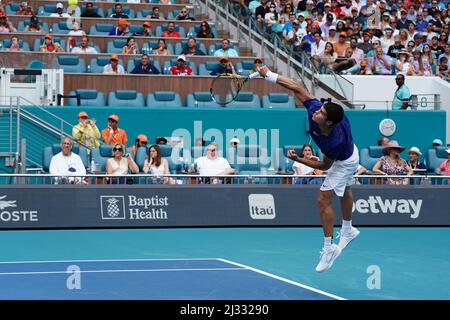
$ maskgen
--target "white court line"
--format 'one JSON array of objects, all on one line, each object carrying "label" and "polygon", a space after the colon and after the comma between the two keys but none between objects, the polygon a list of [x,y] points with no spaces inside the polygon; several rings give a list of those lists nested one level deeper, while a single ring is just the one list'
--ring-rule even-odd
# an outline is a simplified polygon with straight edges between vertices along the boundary
[{"label": "white court line", "polygon": [[284,282],[298,286],[305,289],[333,298],[339,300],[346,300],[345,298],[329,293],[323,291],[291,280],[260,270],[249,266],[221,258],[218,259],[218,260],[234,265],[262,274],[266,276],[271,277]]},{"label": "white court line", "polygon": [[0,273],[0,276],[5,275],[36,275],[57,274],[80,273],[113,273],[136,272],[173,272],[196,271],[237,271],[248,270],[245,268],[240,267],[238,268],[201,268],[179,269],[140,269],[132,270],[134,269],[116,270],[91,270],[69,271],[71,270],[65,271],[50,271],[28,272],[14,272]]},{"label": "white court line", "polygon": [[206,261],[215,260],[220,260],[217,258],[189,258],[181,259],[183,258],[163,259],[116,259],[94,260],[59,260],[25,261],[0,261],[0,264],[22,264],[55,263],[62,263],[85,262],[129,262],[150,261],[188,261],[192,260],[196,261],[201,260],[208,260]]}]

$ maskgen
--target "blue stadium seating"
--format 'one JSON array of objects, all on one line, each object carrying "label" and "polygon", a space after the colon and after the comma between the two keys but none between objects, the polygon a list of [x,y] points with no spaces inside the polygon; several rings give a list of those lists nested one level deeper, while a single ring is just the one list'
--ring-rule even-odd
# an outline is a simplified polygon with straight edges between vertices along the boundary
[{"label": "blue stadium seating", "polygon": [[[158,41],[152,40],[153,41],[149,41],[148,44],[149,48],[151,48],[153,50],[158,49]],[[172,44],[170,43],[166,43],[166,47],[169,52],[173,55],[174,53],[174,49]]]},{"label": "blue stadium seating", "polygon": [[261,108],[261,102],[259,96],[255,94],[252,92],[240,92],[234,101],[225,106],[228,108]]},{"label": "blue stadium seating", "polygon": [[[129,17],[129,19],[134,19],[136,18],[136,14],[134,10],[129,7],[125,6],[122,6],[122,11],[123,13],[128,15]],[[107,9],[107,17],[110,17],[113,13],[114,8],[112,7]]]},{"label": "blue stadium seating", "polygon": [[237,63],[236,62],[235,68],[238,74],[245,76],[247,76],[249,75],[251,70],[255,70],[255,66],[253,61],[248,60],[244,60]]},{"label": "blue stadium seating", "polygon": [[[100,92],[94,89],[78,89],[70,92],[69,95],[74,95],[78,93],[79,94],[81,99],[80,104],[82,106],[97,106],[101,107],[105,106],[105,100],[103,92]],[[77,99],[75,98],[69,98],[68,101],[68,105],[71,106],[77,106]]]},{"label": "blue stadium seating", "polygon": [[[45,40],[44,38],[36,39],[35,38],[33,45],[33,51],[39,51],[39,47],[44,44]],[[59,37],[58,36],[54,36],[53,39],[53,43],[54,43],[58,42],[63,49],[66,50],[66,40],[62,39]]]},{"label": "blue stadium seating", "polygon": [[[132,73],[131,72],[134,68],[134,67],[140,63],[141,59],[139,56],[138,58],[130,59],[127,64],[127,68],[126,69],[128,73]],[[149,60],[149,64],[152,65],[161,72],[161,68],[160,64],[158,60]]]},{"label": "blue stadium seating", "polygon": [[32,69],[43,69],[45,68],[45,64],[40,60],[32,60],[28,63],[27,68]]},{"label": "blue stadium seating", "polygon": [[127,39],[125,38],[122,38],[118,39],[113,39],[112,41],[108,41],[107,46],[106,52],[112,54],[118,54],[122,53],[122,48],[126,45],[127,41]]},{"label": "blue stadium seating", "polygon": [[188,94],[186,103],[187,107],[194,108],[220,108],[221,106],[212,100],[212,98],[210,92],[196,92]]},{"label": "blue stadium seating", "polygon": [[90,27],[89,31],[89,35],[109,35],[114,26],[113,24],[102,23],[98,23]]},{"label": "blue stadium seating", "polygon": [[383,147],[381,146],[369,146],[368,148],[364,148],[360,149],[360,164],[368,170],[371,171],[378,160],[384,155],[382,152]]},{"label": "blue stadium seating", "polygon": [[117,106],[142,107],[146,106],[145,103],[143,94],[138,92],[134,90],[118,90],[116,91],[109,92],[108,97],[108,106]]},{"label": "blue stadium seating", "polygon": [[[196,37],[198,33],[200,30],[200,25],[196,25],[189,28],[188,31],[187,35],[188,37],[191,36]],[[218,39],[218,32],[215,26],[211,27],[211,31],[216,39],[217,37]],[[206,50],[205,53],[207,53]]]},{"label": "blue stadium seating", "polygon": [[[25,27],[29,25],[30,20],[28,19],[26,20],[21,21],[18,23],[17,30],[19,32],[23,32],[23,30]],[[48,33],[49,31],[49,26],[47,22],[43,22],[42,20],[39,20],[39,25],[43,28],[44,32]]]},{"label": "blue stadium seating", "polygon": [[[179,55],[182,54],[183,50],[187,48],[187,43],[188,43],[187,39],[182,41],[175,44],[175,55]],[[201,50],[206,55],[207,53],[206,48],[204,44],[198,41],[197,41],[196,45],[197,49]]]},{"label": "blue stadium seating", "polygon": [[[19,47],[25,51],[27,52],[31,50],[30,49],[29,44],[25,41],[19,39]],[[1,41],[1,50],[4,50],[10,47],[11,45],[11,39],[3,39],[3,41]]]},{"label": "blue stadium seating", "polygon": [[[41,16],[50,16],[50,14],[55,13],[56,13],[56,3],[54,4],[44,4],[43,6],[39,6],[38,11],[38,15]],[[66,12],[66,8],[64,8],[63,12]]]},{"label": "blue stadium seating", "polygon": [[[49,172],[49,168],[52,156],[62,151],[61,150],[60,144],[53,144],[52,146],[46,147],[43,149],[42,156],[42,166],[45,172]],[[81,159],[85,167],[87,168],[89,164],[87,151],[86,148],[80,146],[74,142],[73,146],[72,151],[80,156]]]},{"label": "blue stadium seating", "polygon": [[63,56],[58,56],[57,59],[59,66],[59,67],[63,69],[65,73],[82,73],[86,72],[86,66],[85,61],[84,59],[74,55],[75,56],[69,56],[65,55]]},{"label": "blue stadium seating", "polygon": [[296,107],[295,104],[293,97],[288,95],[287,93],[270,93],[267,95],[262,97],[262,104],[263,108],[278,108],[276,109],[284,108],[288,108],[292,109]]},{"label": "blue stadium seating", "polygon": [[52,24],[52,33],[59,34],[68,34],[71,30],[71,25],[66,21],[59,21]]},{"label": "blue stadium seating", "polygon": [[[208,49],[208,55],[213,56],[215,51],[222,48],[222,45],[220,41],[219,43],[211,44]],[[232,48],[236,50],[239,56],[240,56],[240,49],[234,45],[230,43],[229,48]]]},{"label": "blue stadium seating", "polygon": [[448,159],[448,155],[446,151],[448,147],[443,146],[441,147],[434,148],[428,149],[425,153],[425,160],[428,173],[429,172],[435,172],[436,168],[440,166],[442,162]]},{"label": "blue stadium seating", "polygon": [[[158,25],[156,28],[156,37],[161,37],[162,32],[167,29],[168,24],[164,24],[162,25]],[[175,30],[179,32],[182,38],[184,38],[186,37],[185,28],[177,24],[175,24]]]},{"label": "blue stadium seating", "polygon": [[[167,19],[170,20],[175,20],[176,16],[182,11],[180,10],[176,10],[178,9],[174,10],[173,10],[168,13],[168,15]],[[195,20],[195,16],[190,12],[189,12],[188,16],[193,19]]]},{"label": "blue stadium seating", "polygon": [[[238,174],[260,174],[262,168],[267,168],[270,166],[270,162],[267,156],[267,150],[258,145],[238,145],[236,152],[236,161],[234,164],[234,166]],[[227,158],[232,161],[233,159],[232,149],[228,150]],[[232,162],[229,164],[233,164]]]},{"label": "blue stadium seating", "polygon": [[[145,19],[145,18],[153,13],[153,10],[151,9],[145,9],[136,13],[136,18],[139,19]],[[160,17],[164,17],[164,15],[161,11],[159,14]],[[159,0],[155,0],[157,1],[158,1]],[[157,3],[159,2],[155,2]]]},{"label": "blue stadium seating", "polygon": [[209,76],[212,71],[218,67],[219,67],[220,63],[216,61],[206,61],[206,62],[199,65],[199,75],[208,76]]},{"label": "blue stadium seating", "polygon": [[150,107],[182,107],[182,103],[181,96],[177,93],[170,91],[156,91],[156,92],[148,94],[147,99],[147,106]]},{"label": "blue stadium seating", "polygon": [[[167,75],[170,74],[170,70],[171,66],[175,66],[177,61],[175,60],[177,59],[172,59],[169,61],[165,61],[163,65],[163,68],[162,73]],[[193,72],[192,71],[192,75],[197,75],[197,68],[196,64],[192,61],[188,61],[190,60],[186,61],[186,65],[191,67]],[[188,56],[187,59],[189,59]]]},{"label": "blue stadium seating", "polygon": [[[90,63],[91,73],[103,73],[103,67],[108,64],[109,64],[110,60],[110,57],[108,56],[98,56],[98,57],[91,59]],[[123,60],[121,59],[119,59],[119,64],[123,66],[124,64]]]},{"label": "blue stadium seating", "polygon": [[14,3],[11,3],[6,5],[5,8],[5,12],[7,16],[10,15],[17,15],[17,12],[20,8],[20,3],[22,2],[18,2]]},{"label": "blue stadium seating", "polygon": [[[104,13],[103,9],[98,7],[95,4],[94,7],[94,12],[98,13],[101,17],[104,17]],[[81,14],[83,14],[86,10],[86,5],[82,5],[81,8]]]}]

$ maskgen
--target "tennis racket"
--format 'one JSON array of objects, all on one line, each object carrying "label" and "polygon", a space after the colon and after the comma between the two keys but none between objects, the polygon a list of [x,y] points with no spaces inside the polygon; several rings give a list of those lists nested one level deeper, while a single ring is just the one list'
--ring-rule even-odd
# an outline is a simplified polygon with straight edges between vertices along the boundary
[{"label": "tennis racket", "polygon": [[211,97],[213,101],[220,105],[224,106],[234,101],[237,97],[247,81],[256,77],[260,74],[256,72],[246,77],[240,76],[236,76],[224,73],[219,75],[213,79],[210,89]]}]

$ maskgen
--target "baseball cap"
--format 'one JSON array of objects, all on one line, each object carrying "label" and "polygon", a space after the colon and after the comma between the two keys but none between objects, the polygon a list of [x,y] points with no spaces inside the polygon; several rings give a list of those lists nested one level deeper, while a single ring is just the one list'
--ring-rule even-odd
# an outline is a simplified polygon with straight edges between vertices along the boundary
[{"label": "baseball cap", "polygon": [[146,27],[151,27],[151,26],[150,22],[147,21],[143,23],[143,26]]},{"label": "baseball cap", "polygon": [[114,54],[110,56],[110,60],[114,60],[118,61],[119,59],[118,55]]},{"label": "baseball cap", "polygon": [[137,140],[139,140],[141,142],[148,142],[148,139],[146,135],[142,134],[141,134],[137,136]]},{"label": "baseball cap", "polygon": [[324,7],[328,7],[326,6],[331,7],[330,3],[328,2],[324,4]]},{"label": "baseball cap", "polygon": [[313,19],[312,16],[308,16],[307,15],[306,20],[312,20]]},{"label": "baseball cap", "polygon": [[224,57],[226,56],[222,57],[221,57],[219,61],[221,62],[224,61],[228,62],[229,61],[228,57]]},{"label": "baseball cap", "polygon": [[422,156],[422,154],[419,148],[417,147],[412,147],[407,151],[408,155],[410,153],[415,153],[420,156]]},{"label": "baseball cap", "polygon": [[110,119],[116,122],[119,122],[119,117],[117,115],[113,114],[109,116],[108,119],[109,121]]},{"label": "baseball cap", "polygon": [[60,2],[59,1],[56,5],[56,8],[63,8],[63,4]]},{"label": "baseball cap", "polygon": [[442,140],[440,139],[434,139],[432,142],[432,144],[437,144],[442,146],[443,144]]},{"label": "baseball cap", "polygon": [[261,57],[256,57],[254,60],[255,63],[259,61],[259,62],[263,63],[264,61],[265,60]]},{"label": "baseball cap", "polygon": [[28,6],[28,3],[24,1],[20,3],[22,4],[20,5],[24,6]]},{"label": "baseball cap", "polygon": [[345,32],[341,32],[340,31],[339,36],[347,37],[347,33]]},{"label": "baseball cap", "polygon": [[383,30],[386,32],[393,32],[394,31],[391,27],[387,27]]},{"label": "baseball cap", "polygon": [[118,21],[118,25],[128,25],[130,24],[126,19],[120,18]]},{"label": "baseball cap", "polygon": [[336,26],[330,26],[329,29],[329,31],[336,31]]},{"label": "baseball cap", "polygon": [[352,6],[351,11],[359,11],[357,7],[353,7]]},{"label": "baseball cap", "polygon": [[240,140],[238,138],[234,137],[230,140],[230,143],[235,143],[240,144]]},{"label": "baseball cap", "polygon": [[45,37],[43,38],[48,39],[53,39],[53,35],[49,34],[45,34]]},{"label": "baseball cap", "polygon": [[80,113],[79,111],[78,118],[88,118],[88,114],[86,112],[82,111]]},{"label": "baseball cap", "polygon": [[185,55],[179,55],[177,58],[177,62],[179,60],[186,61],[186,59]]},{"label": "baseball cap", "polygon": [[168,142],[166,138],[162,137],[157,137],[156,140],[156,144],[166,144]]},{"label": "baseball cap", "polygon": [[299,22],[296,18],[292,23],[292,24],[299,25]]},{"label": "baseball cap", "polygon": [[333,14],[327,14],[326,19],[329,20],[333,20],[334,18]]},{"label": "baseball cap", "polygon": [[0,17],[6,17],[5,13],[4,12],[0,12]]}]

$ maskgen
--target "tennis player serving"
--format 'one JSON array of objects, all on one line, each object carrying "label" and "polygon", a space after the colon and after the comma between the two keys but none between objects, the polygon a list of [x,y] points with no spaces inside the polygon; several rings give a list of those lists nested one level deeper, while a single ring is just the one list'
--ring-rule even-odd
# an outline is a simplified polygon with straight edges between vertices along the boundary
[{"label": "tennis player serving", "polygon": [[[294,92],[297,98],[302,101],[307,110],[310,128],[310,135],[324,155],[322,162],[299,157],[294,150],[289,150],[287,156],[293,160],[314,168],[328,172],[326,177],[320,189],[317,201],[320,212],[324,235],[324,247],[321,253],[319,262],[316,268],[316,272],[322,272],[330,268],[335,260],[341,253],[348,243],[358,236],[360,231],[352,226],[352,213],[353,197],[351,187],[353,174],[357,171],[359,160],[358,150],[353,141],[350,123],[345,115],[342,107],[332,102],[322,103],[310,94],[305,87],[290,79],[272,72],[265,65],[256,69],[267,81],[278,84]],[[343,219],[339,245],[333,244],[334,211],[332,205],[334,194],[339,197]]]}]

